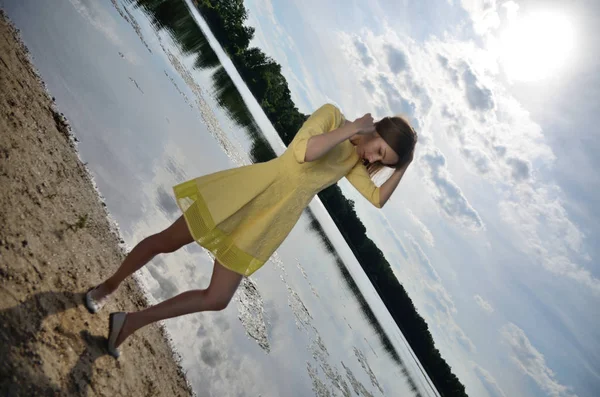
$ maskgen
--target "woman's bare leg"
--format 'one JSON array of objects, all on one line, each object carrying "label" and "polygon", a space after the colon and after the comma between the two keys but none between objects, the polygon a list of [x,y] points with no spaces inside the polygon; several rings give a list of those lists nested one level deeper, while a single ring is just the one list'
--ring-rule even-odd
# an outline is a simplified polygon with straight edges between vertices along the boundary
[{"label": "woman's bare leg", "polygon": [[225,309],[233,296],[238,287],[243,276],[224,267],[219,262],[215,260],[213,271],[210,283],[207,289],[201,290],[194,290],[188,291],[143,310],[136,312],[128,313],[122,328],[116,342],[117,347],[128,337],[139,329],[154,322],[187,314],[204,311],[217,311]]},{"label": "woman's bare leg", "polygon": [[93,298],[99,300],[115,291],[125,279],[145,265],[155,256],[159,254],[173,252],[186,245],[194,241],[190,233],[183,215],[170,226],[161,232],[148,237],[138,243],[126,257],[124,261],[113,275],[102,283],[92,292]]}]

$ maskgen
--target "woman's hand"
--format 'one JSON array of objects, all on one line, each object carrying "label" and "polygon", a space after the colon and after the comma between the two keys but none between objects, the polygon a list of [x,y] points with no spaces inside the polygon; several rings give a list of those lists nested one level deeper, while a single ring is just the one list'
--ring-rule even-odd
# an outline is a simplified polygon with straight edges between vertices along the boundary
[{"label": "woman's hand", "polygon": [[356,129],[356,133],[362,135],[369,134],[375,131],[375,127],[374,120],[370,113],[368,113],[363,116],[354,120],[353,124]]},{"label": "woman's hand", "polygon": [[412,162],[414,158],[415,147],[414,146],[412,150],[407,157],[407,160],[401,167],[395,168],[393,173],[397,173],[402,174],[405,172],[408,167]]},{"label": "woman's hand", "polygon": [[326,133],[312,136],[307,141],[304,161],[310,162],[318,160],[337,145],[342,142],[350,138],[358,133],[356,124],[353,122],[347,122],[338,128]]},{"label": "woman's hand", "polygon": [[397,187],[399,183],[406,171],[411,162],[413,161],[415,148],[414,147],[408,157],[408,161],[402,166],[398,168],[394,169],[392,174],[380,187],[380,206],[383,207]]}]

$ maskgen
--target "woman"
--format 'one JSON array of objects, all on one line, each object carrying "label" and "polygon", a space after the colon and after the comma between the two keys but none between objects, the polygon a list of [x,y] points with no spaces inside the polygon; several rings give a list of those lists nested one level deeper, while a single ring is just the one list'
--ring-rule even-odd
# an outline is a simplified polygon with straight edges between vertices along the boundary
[{"label": "woman", "polygon": [[[86,308],[95,314],[124,280],[147,263],[157,254],[172,252],[194,241],[212,252],[216,258],[210,283],[207,289],[188,291],[141,311],[129,313],[119,312],[110,314],[108,346],[109,353],[115,357],[119,356],[118,346],[135,331],[153,322],[195,312],[223,310],[231,300],[242,278],[251,275],[265,263],[293,228],[302,212],[317,193],[345,177],[367,200],[380,209],[389,199],[412,160],[417,138],[416,133],[404,119],[397,117],[387,117],[375,123],[369,113],[351,122],[347,122],[337,107],[328,104],[321,107],[307,119],[286,151],[279,157],[270,161],[218,172],[185,182],[174,187],[175,196],[183,215],[164,231],[146,238],[135,246],[112,276],[86,294]],[[384,166],[396,169],[390,178],[378,188],[370,178]]]}]

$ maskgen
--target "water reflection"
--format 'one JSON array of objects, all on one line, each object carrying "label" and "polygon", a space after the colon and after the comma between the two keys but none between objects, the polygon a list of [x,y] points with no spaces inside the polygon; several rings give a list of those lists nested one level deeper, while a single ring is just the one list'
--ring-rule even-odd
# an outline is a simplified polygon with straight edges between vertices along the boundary
[{"label": "water reflection", "polygon": [[[211,68],[221,66],[220,61],[201,30],[191,15],[187,4],[183,1],[147,0],[126,0],[126,2],[144,11],[153,27],[157,31],[166,30],[170,36],[174,38],[184,55],[195,57],[194,66],[200,69]],[[116,7],[119,7],[114,0]]]},{"label": "water reflection", "polygon": [[244,128],[252,142],[252,147],[250,152],[253,162],[262,162],[270,160],[276,157],[276,153],[268,143],[251,114],[225,68],[221,66],[213,74],[213,81],[218,98],[219,104],[227,110],[228,114],[239,126]]},{"label": "water reflection", "polygon": [[[319,221],[308,208],[306,212],[310,220],[309,229],[319,236],[320,240],[327,251],[334,259],[338,270],[348,288],[353,294],[360,306],[361,312],[372,327],[379,339],[386,353],[400,366],[403,373],[407,378],[411,389],[415,394],[415,396],[422,396],[418,391],[416,383],[410,374],[405,364],[363,295],[358,286],[352,277],[343,261],[337,252],[333,244],[323,229]],[[358,356],[363,353],[357,353],[357,358]]]},{"label": "water reflection", "polygon": [[206,37],[192,16],[187,4],[183,1],[145,0],[128,0],[133,4],[144,11],[148,16],[154,28],[158,31],[166,30],[184,55],[194,57],[193,67],[198,70],[213,69],[211,78],[213,85],[213,91],[220,106],[225,110],[227,114],[248,136],[252,141],[250,152],[252,162],[263,162],[275,158],[276,154],[266,140],[230,76],[220,62],[215,52],[210,45]]}]

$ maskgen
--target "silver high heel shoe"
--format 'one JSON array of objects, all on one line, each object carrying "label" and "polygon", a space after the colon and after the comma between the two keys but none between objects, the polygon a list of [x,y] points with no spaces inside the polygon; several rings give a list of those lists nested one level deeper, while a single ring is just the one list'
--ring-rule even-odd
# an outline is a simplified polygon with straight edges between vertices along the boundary
[{"label": "silver high heel shoe", "polygon": [[85,296],[85,307],[90,313],[94,314],[101,310],[108,300],[110,295],[107,295],[101,299],[97,300],[92,297],[92,292],[96,290],[98,287],[93,288],[89,289]]},{"label": "silver high heel shoe", "polygon": [[110,355],[119,359],[120,353],[119,349],[115,345],[118,337],[123,327],[127,314],[128,313],[122,312],[116,312],[110,314],[109,319],[109,327],[108,344],[107,348]]}]

